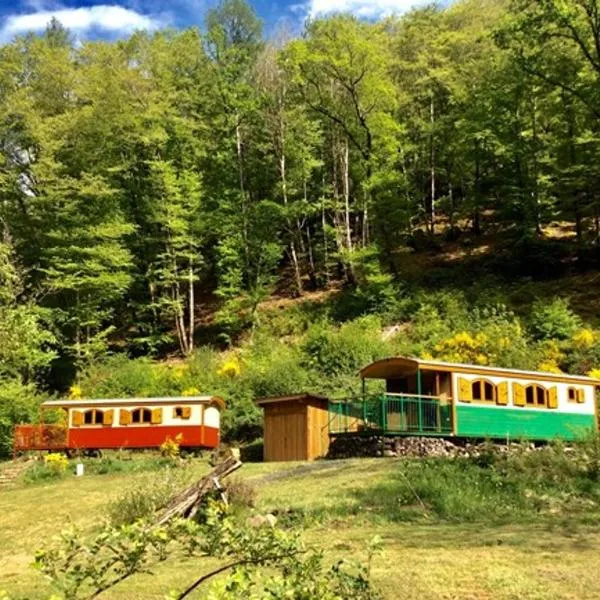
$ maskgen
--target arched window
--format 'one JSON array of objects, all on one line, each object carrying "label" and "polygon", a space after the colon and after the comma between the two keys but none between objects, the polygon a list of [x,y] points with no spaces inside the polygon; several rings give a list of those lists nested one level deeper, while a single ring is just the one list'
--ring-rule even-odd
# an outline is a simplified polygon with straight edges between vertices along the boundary
[{"label": "arched window", "polygon": [[150,409],[144,408],[136,408],[131,413],[131,422],[140,424],[141,423],[152,423],[152,413]]},{"label": "arched window", "polygon": [[91,409],[84,412],[83,424],[88,425],[102,425],[104,420],[104,412],[101,410],[95,409]]},{"label": "arched window", "polygon": [[477,380],[472,382],[472,397],[473,401],[486,402],[495,403],[497,398],[497,390],[494,384],[486,380]]},{"label": "arched window", "polygon": [[526,405],[529,406],[546,407],[548,404],[548,392],[545,388],[540,385],[536,384],[530,384],[525,389],[525,393]]}]

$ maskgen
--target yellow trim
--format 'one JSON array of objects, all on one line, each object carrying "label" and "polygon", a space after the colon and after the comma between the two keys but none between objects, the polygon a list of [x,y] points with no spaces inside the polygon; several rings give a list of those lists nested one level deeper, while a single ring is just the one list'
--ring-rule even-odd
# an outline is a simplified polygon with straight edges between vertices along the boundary
[{"label": "yellow trim", "polygon": [[422,370],[476,375],[504,377],[510,379],[518,379],[532,381],[546,381],[570,384],[578,384],[582,385],[593,386],[595,383],[588,378],[577,379],[576,376],[572,376],[568,379],[555,375],[543,373],[529,372],[514,372],[509,370],[489,368],[481,369],[476,366],[470,367],[458,367],[446,365],[420,365]]}]

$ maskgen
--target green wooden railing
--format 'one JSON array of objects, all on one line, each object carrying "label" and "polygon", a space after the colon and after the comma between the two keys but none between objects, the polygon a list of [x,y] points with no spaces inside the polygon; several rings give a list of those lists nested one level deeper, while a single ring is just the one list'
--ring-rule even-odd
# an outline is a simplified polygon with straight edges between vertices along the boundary
[{"label": "green wooden railing", "polygon": [[452,433],[452,402],[437,397],[397,394],[382,394],[380,395],[329,402],[329,430],[331,435],[355,433],[359,434],[380,433],[392,435],[414,434],[421,435],[446,435]]}]

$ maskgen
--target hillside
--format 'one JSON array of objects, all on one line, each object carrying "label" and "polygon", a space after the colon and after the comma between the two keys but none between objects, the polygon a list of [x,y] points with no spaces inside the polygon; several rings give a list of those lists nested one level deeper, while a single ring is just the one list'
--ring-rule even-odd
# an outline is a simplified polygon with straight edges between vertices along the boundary
[{"label": "hillside", "polygon": [[[463,489],[468,478],[481,477],[481,472],[465,463],[460,476],[446,460],[425,464],[393,459],[372,459],[296,464],[245,464],[240,476],[257,490],[256,508],[250,513],[276,512],[284,526],[302,526],[307,543],[325,549],[327,561],[350,557],[365,561],[367,544],[375,534],[382,537],[384,553],[373,558],[373,580],[387,599],[472,599],[591,599],[596,597],[596,570],[600,547],[597,482],[586,492],[555,458],[549,455],[529,464],[538,473],[542,464],[551,465],[555,476],[567,478],[553,484],[531,479],[522,461],[520,475],[511,475],[504,481],[510,486],[519,480],[532,501],[524,503],[513,494],[520,492]],[[48,598],[49,588],[43,577],[30,567],[35,552],[71,523],[89,533],[100,526],[112,501],[142,481],[162,481],[165,471],[155,470],[144,473],[90,473],[82,478],[68,477],[63,480],[20,484],[0,493],[0,588],[9,591],[12,598]],[[183,558],[157,566],[150,575],[139,575],[101,597],[105,598],[157,599],[198,575],[194,559]],[[196,460],[189,468],[192,476],[206,472],[206,462]],[[426,477],[443,478],[447,491],[441,491]],[[486,476],[477,485],[487,486]],[[570,485],[569,498],[564,494]]]}]

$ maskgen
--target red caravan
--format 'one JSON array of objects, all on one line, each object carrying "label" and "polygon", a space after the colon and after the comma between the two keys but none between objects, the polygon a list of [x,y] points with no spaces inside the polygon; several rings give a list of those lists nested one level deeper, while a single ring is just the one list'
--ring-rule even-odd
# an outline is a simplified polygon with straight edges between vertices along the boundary
[{"label": "red caravan", "polygon": [[42,410],[63,409],[66,414],[66,425],[20,425],[15,427],[14,438],[14,453],[30,450],[65,450],[69,451],[129,448],[158,448],[167,438],[178,439],[181,448],[216,448],[220,441],[220,414],[225,402],[217,396],[183,397],[49,401],[42,404]]}]

